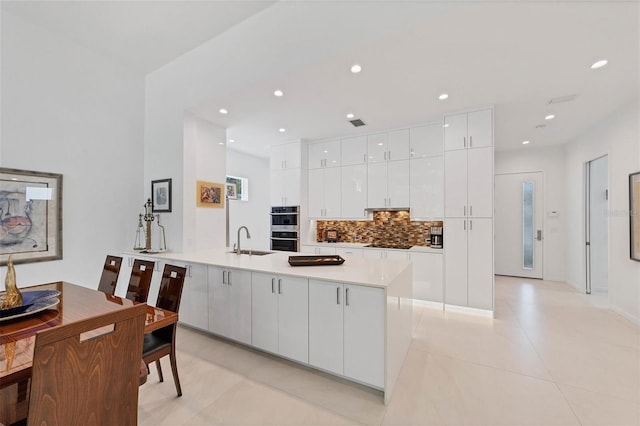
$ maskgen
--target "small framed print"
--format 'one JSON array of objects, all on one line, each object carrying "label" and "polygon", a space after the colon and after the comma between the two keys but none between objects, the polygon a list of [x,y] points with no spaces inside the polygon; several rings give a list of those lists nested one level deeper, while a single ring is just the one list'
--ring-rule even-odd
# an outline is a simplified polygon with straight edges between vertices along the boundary
[{"label": "small framed print", "polygon": [[640,261],[640,171],[629,175],[629,205],[630,233],[630,258],[636,261]]},{"label": "small framed print", "polygon": [[196,199],[197,207],[205,207],[220,208],[224,207],[224,196],[225,186],[221,184],[202,181],[197,181]]},{"label": "small framed print", "polygon": [[236,186],[237,185],[228,183],[226,185],[226,195],[227,199],[231,199],[235,200],[237,199],[237,195]]},{"label": "small framed print", "polygon": [[168,179],[155,180],[151,182],[152,186],[151,190],[152,196],[152,212],[157,213],[172,212],[172,178],[166,178]]}]

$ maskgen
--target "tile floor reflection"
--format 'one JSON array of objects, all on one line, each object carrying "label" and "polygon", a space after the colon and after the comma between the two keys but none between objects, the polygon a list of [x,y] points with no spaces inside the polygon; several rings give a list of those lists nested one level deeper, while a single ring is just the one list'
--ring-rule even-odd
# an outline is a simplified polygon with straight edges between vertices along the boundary
[{"label": "tile floor reflection", "polygon": [[383,406],[382,393],[185,327],[178,330],[178,363],[184,396],[177,399],[167,359],[162,359],[166,383],[159,383],[154,367],[146,384],[140,388],[139,421],[140,425],[361,425],[640,425],[640,328],[610,310],[602,308],[603,304],[563,283],[496,276],[496,319],[489,319],[461,313],[444,313],[439,309],[415,304],[413,341],[390,404]]}]

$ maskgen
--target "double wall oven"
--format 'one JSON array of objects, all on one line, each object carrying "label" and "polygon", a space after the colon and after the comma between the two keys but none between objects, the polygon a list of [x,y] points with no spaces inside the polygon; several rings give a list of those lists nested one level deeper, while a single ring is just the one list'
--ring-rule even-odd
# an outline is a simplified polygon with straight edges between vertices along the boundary
[{"label": "double wall oven", "polygon": [[282,251],[299,251],[299,235],[300,229],[299,210],[299,206],[286,206],[282,207],[271,207],[271,250]]}]

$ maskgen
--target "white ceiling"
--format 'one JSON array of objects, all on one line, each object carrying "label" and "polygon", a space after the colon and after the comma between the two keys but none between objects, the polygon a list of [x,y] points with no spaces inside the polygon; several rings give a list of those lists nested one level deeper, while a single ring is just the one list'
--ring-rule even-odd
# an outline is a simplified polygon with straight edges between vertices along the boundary
[{"label": "white ceiling", "polygon": [[[316,17],[314,51],[305,50],[306,64],[266,78],[259,64],[253,64],[254,84],[191,108],[194,113],[228,129],[229,148],[266,156],[268,145],[299,139],[313,140],[370,132],[439,120],[446,113],[490,105],[495,105],[495,141],[497,150],[522,149],[564,143],[623,105],[639,98],[639,2],[384,2],[359,1],[343,2],[317,0],[290,2],[137,2],[3,2],[3,8],[143,71],[148,72],[230,28],[246,30],[248,40],[252,39],[250,20],[288,13],[293,20],[305,13]],[[300,33],[282,32],[278,49],[290,49],[290,55],[301,54],[306,45],[296,43]],[[357,130],[347,123],[346,112],[352,112],[369,124]],[[578,97],[571,102],[548,106],[549,99],[577,93]],[[590,70],[590,65],[599,58],[607,58],[610,64],[599,70]],[[348,67],[357,62],[363,66],[362,74],[351,74]],[[286,95],[276,99],[272,93],[279,87]],[[444,102],[436,98],[444,91],[451,96]],[[383,5],[398,13],[381,13]],[[544,121],[546,114],[556,114],[555,120]],[[230,111],[226,116],[217,112],[222,106]],[[344,31],[344,19],[354,22]],[[532,141],[527,147],[520,144],[524,139]],[[287,133],[278,133],[280,127],[287,128]]]}]

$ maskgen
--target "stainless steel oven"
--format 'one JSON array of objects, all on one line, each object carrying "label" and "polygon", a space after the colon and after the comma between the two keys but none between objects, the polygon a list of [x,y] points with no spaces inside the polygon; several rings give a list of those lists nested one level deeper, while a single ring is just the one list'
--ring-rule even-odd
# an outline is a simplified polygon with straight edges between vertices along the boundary
[{"label": "stainless steel oven", "polygon": [[271,250],[282,251],[299,251],[299,206],[286,206],[282,207],[271,207]]}]

